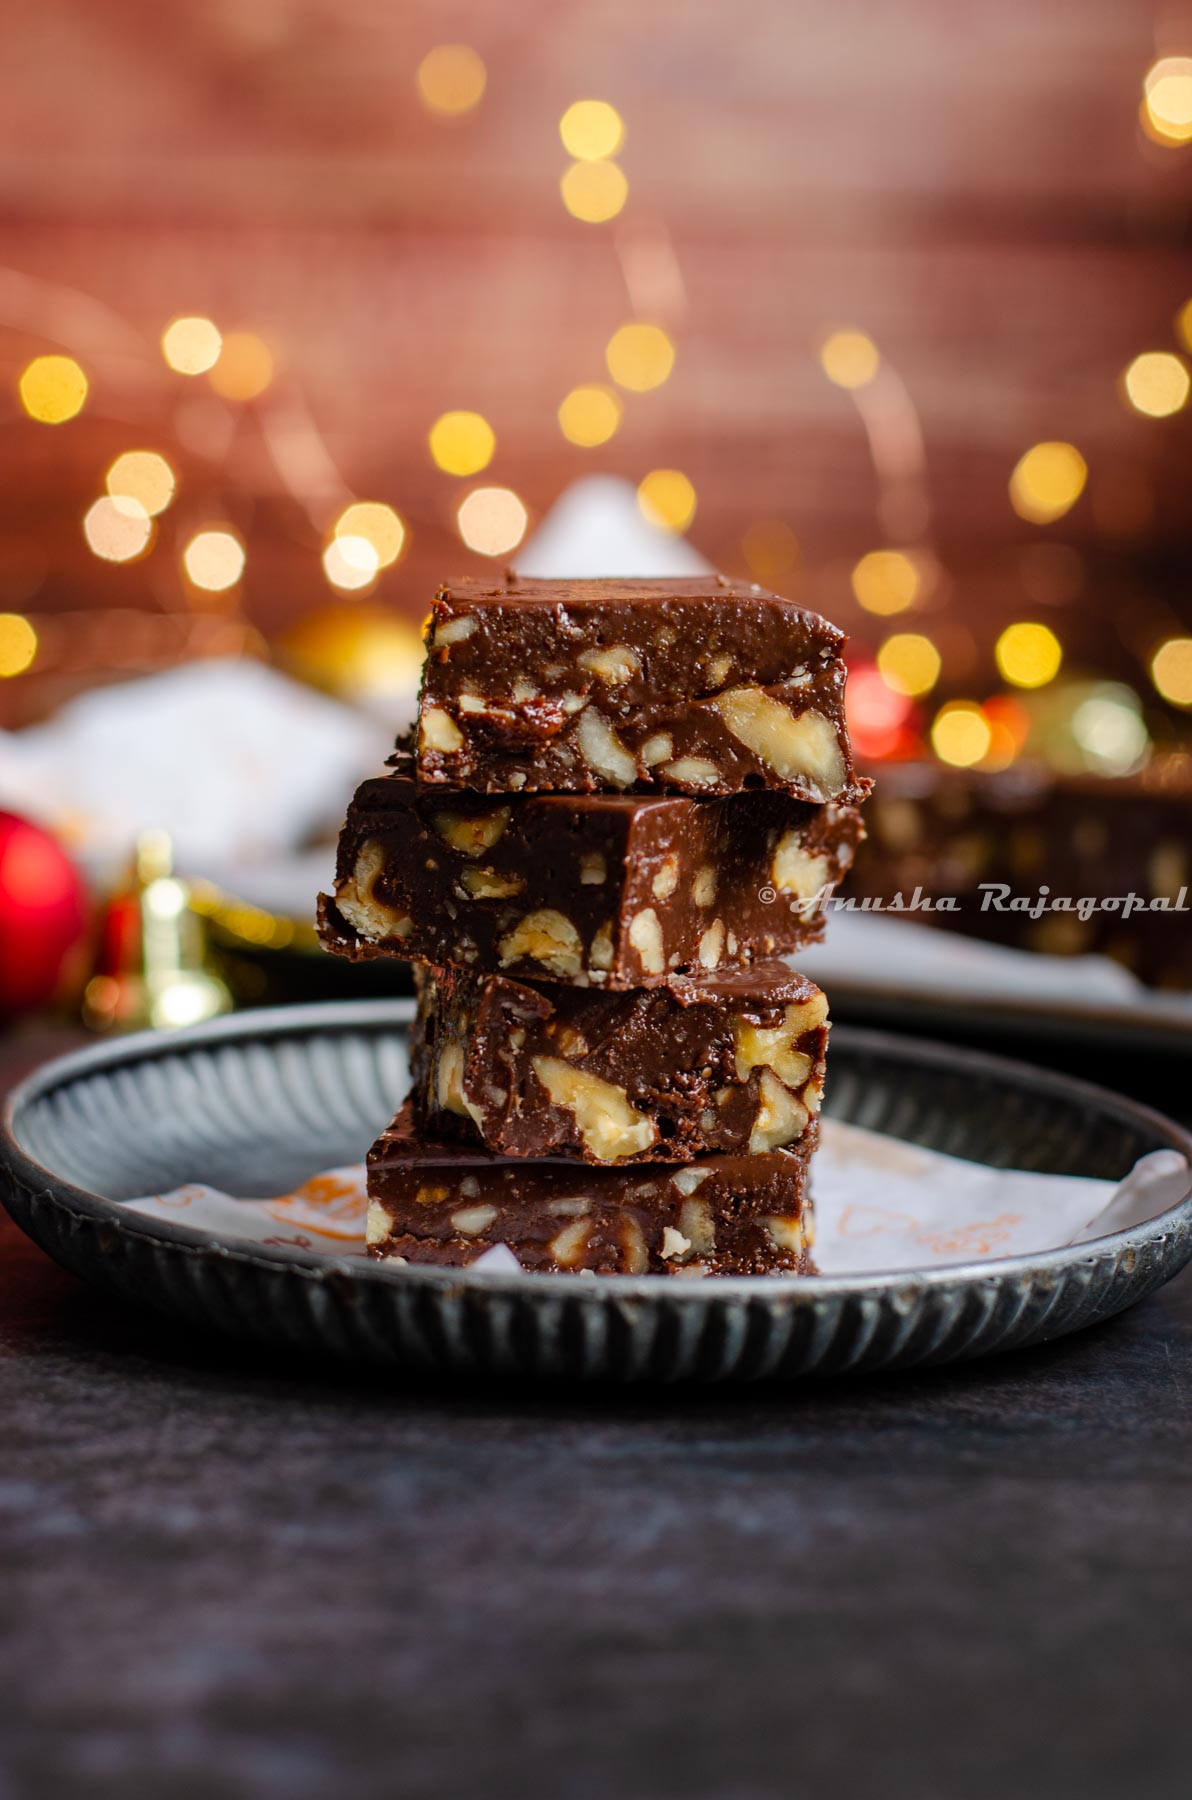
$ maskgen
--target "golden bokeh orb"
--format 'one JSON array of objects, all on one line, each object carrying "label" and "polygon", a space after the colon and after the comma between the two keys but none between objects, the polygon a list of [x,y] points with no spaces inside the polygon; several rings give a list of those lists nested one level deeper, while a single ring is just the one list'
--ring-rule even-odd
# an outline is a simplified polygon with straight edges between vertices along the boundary
[{"label": "golden bokeh orb", "polygon": [[242,330],[230,332],[223,336],[219,357],[209,374],[210,385],[225,399],[235,402],[246,402],[256,398],[268,389],[273,379],[275,366],[272,352],[263,339],[254,332]]},{"label": "golden bokeh orb", "polygon": [[447,474],[466,476],[480,472],[492,459],[496,446],[496,439],[492,427],[481,414],[471,411],[460,410],[443,413],[431,428],[428,440],[432,457],[436,465]]},{"label": "golden bokeh orb", "polygon": [[560,119],[559,130],[564,145],[570,155],[580,161],[591,161],[611,157],[617,152],[624,138],[624,125],[620,115],[610,103],[595,98],[573,102]]},{"label": "golden bokeh orb", "polygon": [[560,192],[567,211],[578,220],[588,223],[604,223],[618,215],[622,210],[628,197],[628,182],[618,164],[611,161],[584,162],[578,161],[569,166],[560,179]]},{"label": "golden bokeh orb", "polygon": [[1010,476],[1009,493],[1014,512],[1031,523],[1049,523],[1065,515],[1081,496],[1086,484],[1088,471],[1084,456],[1071,444],[1064,441],[1044,441],[1034,445],[1021,456]]},{"label": "golden bokeh orb", "polygon": [[458,509],[457,520],[461,537],[469,549],[488,556],[508,555],[522,540],[529,522],[526,508],[516,493],[505,487],[483,487],[475,490],[465,498]]},{"label": "golden bokeh orb", "polygon": [[637,492],[639,508],[649,522],[670,532],[679,533],[685,531],[694,518],[697,506],[696,489],[686,474],[674,468],[659,468],[648,473],[639,484]]},{"label": "golden bokeh orb", "polygon": [[971,767],[981,762],[992,748],[993,731],[979,704],[966,700],[955,700],[945,704],[936,715],[931,728],[931,743],[936,756],[942,761],[956,767]]},{"label": "golden bokeh orb", "polygon": [[618,429],[622,416],[622,402],[611,389],[597,384],[577,386],[565,396],[558,409],[558,418],[561,431],[568,441],[580,447],[591,448],[607,443]]},{"label": "golden bokeh orb", "polygon": [[226,528],[212,528],[197,533],[188,543],[183,554],[183,563],[186,574],[195,586],[206,591],[221,592],[235,586],[243,574],[246,558],[244,546],[236,535]]},{"label": "golden bokeh orb", "polygon": [[167,365],[176,372],[192,378],[209,372],[219,359],[223,340],[217,327],[208,317],[189,315],[176,318],[168,325],[162,337],[162,349]]},{"label": "golden bokeh orb", "polygon": [[94,554],[103,560],[120,563],[135,561],[150,547],[153,531],[152,519],[139,499],[127,496],[107,494],[97,499],[84,517],[83,528],[88,545]]},{"label": "golden bokeh orb", "polygon": [[921,581],[919,568],[915,560],[905,552],[884,549],[869,552],[860,558],[851,575],[851,585],[858,603],[867,611],[880,616],[888,616],[904,611],[913,605],[919,594]]},{"label": "golden bokeh orb", "polygon": [[877,667],[883,680],[894,692],[911,697],[918,697],[927,693],[937,684],[941,670],[941,655],[930,639],[918,633],[896,633],[887,638],[877,652]]},{"label": "golden bokeh orb", "polygon": [[325,574],[331,585],[342,591],[356,591],[367,587],[376,579],[380,566],[380,559],[374,544],[363,535],[345,533],[333,536],[324,549],[322,560]]},{"label": "golden bokeh orb", "polygon": [[631,391],[644,392],[660,386],[671,374],[675,359],[674,345],[666,332],[657,325],[641,322],[625,324],[616,331],[606,347],[606,361],[610,374],[617,385]]},{"label": "golden bokeh orb", "polygon": [[355,537],[365,539],[376,553],[377,569],[394,565],[401,555],[406,543],[406,530],[403,522],[392,506],[379,502],[355,502],[346,507],[336,520],[333,530],[334,538]]},{"label": "golden bokeh orb", "polygon": [[880,366],[880,355],[874,342],[865,332],[852,329],[834,331],[824,341],[820,349],[820,361],[824,372],[834,384],[845,389],[855,389],[865,386],[874,379]]},{"label": "golden bokeh orb", "polygon": [[1062,645],[1053,630],[1045,624],[1028,621],[1012,623],[1000,634],[995,647],[996,662],[1003,679],[1014,686],[1031,689],[1048,685],[1059,672],[1063,657]]},{"label": "golden bokeh orb", "polygon": [[175,475],[170,465],[161,454],[151,451],[131,451],[118,456],[107,472],[105,484],[109,495],[117,499],[126,499],[136,502],[149,517],[155,517],[169,506],[175,494]]},{"label": "golden bokeh orb", "polygon": [[1133,360],[1124,372],[1123,383],[1127,399],[1134,410],[1148,417],[1159,418],[1170,416],[1183,408],[1189,398],[1190,380],[1187,367],[1178,355],[1165,351],[1143,352]]},{"label": "golden bokeh orb", "polygon": [[1147,72],[1143,85],[1144,122],[1149,128],[1148,134],[1157,141],[1171,145],[1181,145],[1192,141],[1192,58],[1183,55],[1160,58]]},{"label": "golden bokeh orb", "polygon": [[459,116],[473,109],[483,97],[487,80],[486,66],[480,56],[472,47],[462,44],[444,44],[430,50],[419,64],[416,80],[419,96],[428,111],[446,117]]},{"label": "golden bokeh orb", "polygon": [[62,355],[44,355],[36,358],[27,365],[20,376],[18,386],[22,406],[30,418],[44,424],[59,424],[75,417],[82,410],[88,391],[88,382],[82,367],[73,358]]},{"label": "golden bokeh orb", "polygon": [[0,678],[10,678],[24,673],[32,664],[37,653],[38,641],[37,633],[31,623],[21,615],[12,613],[0,613]]},{"label": "golden bokeh orb", "polygon": [[1151,660],[1151,676],[1157,690],[1162,697],[1173,705],[1192,708],[1192,637],[1175,637],[1167,640],[1159,646]]}]

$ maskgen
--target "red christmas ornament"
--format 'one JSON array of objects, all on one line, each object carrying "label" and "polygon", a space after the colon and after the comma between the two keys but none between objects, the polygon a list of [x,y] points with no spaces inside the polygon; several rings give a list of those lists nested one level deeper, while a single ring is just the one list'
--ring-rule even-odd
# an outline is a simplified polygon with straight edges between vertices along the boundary
[{"label": "red christmas ornament", "polygon": [[86,924],[86,892],[78,872],[55,839],[38,826],[15,815],[0,810],[0,1018],[41,1005],[55,996],[68,953],[80,943]]}]

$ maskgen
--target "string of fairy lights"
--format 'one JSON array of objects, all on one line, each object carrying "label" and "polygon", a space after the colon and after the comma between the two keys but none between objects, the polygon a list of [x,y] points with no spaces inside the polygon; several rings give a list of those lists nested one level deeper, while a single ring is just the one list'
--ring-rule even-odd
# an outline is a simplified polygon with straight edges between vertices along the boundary
[{"label": "string of fairy lights", "polygon": [[[982,700],[951,698],[926,717],[923,711],[946,672],[946,651],[914,615],[929,604],[941,576],[928,531],[921,434],[913,403],[897,372],[866,330],[850,327],[830,331],[817,348],[825,379],[851,396],[866,431],[884,500],[878,514],[897,540],[864,551],[851,570],[851,591],[863,612],[891,624],[849,686],[864,751],[889,752],[912,717],[925,721],[927,742],[940,761],[962,767],[1005,768],[1024,750],[1039,720],[1025,702],[1055,682],[1064,666],[1064,648],[1054,628],[1035,618],[1016,619],[1001,631],[992,650],[1006,692]],[[570,389],[558,404],[557,423],[564,440],[579,450],[600,448],[617,435],[632,397],[663,386],[675,370],[676,344],[664,325],[640,316],[620,325],[605,344],[601,375]],[[85,541],[96,558],[130,564],[149,554],[177,490],[175,470],[157,450],[130,449],[115,458],[81,523]],[[562,204],[577,221],[599,227],[621,215],[631,186],[618,158],[627,134],[621,115],[606,99],[583,98],[566,107],[558,131],[569,160],[558,181]],[[161,356],[175,376],[207,383],[222,400],[241,405],[266,395],[278,373],[272,349],[252,330],[224,331],[210,318],[189,314],[169,321],[160,337]],[[409,547],[409,526],[391,504],[356,498],[340,508],[325,535],[321,566],[330,588],[341,595],[364,595]],[[1150,744],[1137,696],[1122,683],[1076,683],[1064,725],[1088,765],[1123,773],[1143,759]],[[1007,478],[1008,505],[1027,524],[1050,527],[1076,507],[1089,481],[1088,462],[1075,443],[1051,439],[1026,446]],[[1121,400],[1137,416],[1162,421],[1187,407],[1191,390],[1192,298],[1174,319],[1172,345],[1143,349],[1117,377]],[[454,508],[461,542],[481,556],[508,557],[521,544],[529,525],[528,508],[513,488],[483,481],[469,486]],[[447,44],[432,48],[417,66],[415,90],[430,115],[456,121],[481,105],[489,80],[483,59],[471,45]],[[1165,55],[1146,72],[1139,121],[1148,141],[1172,149],[1192,143],[1192,58]],[[34,357],[18,377],[19,402],[31,421],[56,428],[77,417],[88,403],[89,376],[75,356],[55,353]],[[426,451],[440,473],[472,484],[491,467],[498,440],[491,422],[474,409],[444,411],[426,430]],[[231,525],[217,520],[194,531],[179,548],[179,572],[193,591],[234,594],[244,576],[249,550]],[[695,485],[679,468],[655,468],[643,475],[637,489],[640,509],[653,524],[675,533],[689,529],[699,505]],[[797,573],[801,551],[794,530],[781,520],[758,520],[747,528],[740,548],[756,576],[778,587]],[[1175,708],[1192,708],[1192,636],[1168,635],[1151,648],[1149,672],[1155,691]],[[36,665],[39,640],[35,622],[20,613],[0,613],[0,678],[21,675]]]}]

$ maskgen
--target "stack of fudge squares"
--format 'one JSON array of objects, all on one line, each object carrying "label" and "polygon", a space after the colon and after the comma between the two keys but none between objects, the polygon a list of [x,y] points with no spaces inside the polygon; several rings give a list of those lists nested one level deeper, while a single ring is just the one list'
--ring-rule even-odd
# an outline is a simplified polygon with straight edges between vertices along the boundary
[{"label": "stack of fudge squares", "polygon": [[323,943],[349,958],[402,957],[415,963],[417,1002],[410,1096],[368,1156],[369,1252],[417,1263],[465,1265],[502,1243],[526,1270],[696,1276],[807,1272],[813,1235],[808,1168],[817,1143],[828,1028],[825,995],[781,958],[823,934],[823,901],[850,863],[862,833],[858,808],[870,784],[855,773],[844,723],[843,634],[820,617],[757,587],[729,582],[541,581],[507,576],[499,585],[463,581],[440,589],[429,620],[416,743],[398,750],[387,773],[360,786],[341,835],[335,894],[319,902]]}]

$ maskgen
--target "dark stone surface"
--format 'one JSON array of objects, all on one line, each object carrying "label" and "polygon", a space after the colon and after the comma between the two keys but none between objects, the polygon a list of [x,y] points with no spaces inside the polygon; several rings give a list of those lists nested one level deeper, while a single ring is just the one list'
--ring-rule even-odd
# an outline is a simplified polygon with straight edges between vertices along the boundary
[{"label": "dark stone surface", "polygon": [[56,1269],[4,1221],[0,1252],[0,1796],[87,1800],[357,1797],[561,1796],[568,1800],[770,1800],[796,1793],[936,1800],[1032,1795],[1183,1797],[1189,1790],[1192,1658],[1192,1272],[1120,1320],[1042,1351],[916,1376],[767,1390],[566,1392],[401,1383],[375,1375],[286,1364],[120,1308]]}]

